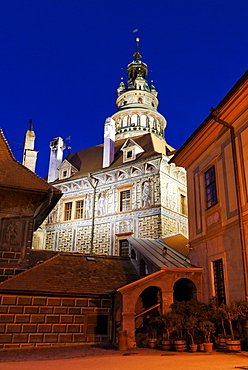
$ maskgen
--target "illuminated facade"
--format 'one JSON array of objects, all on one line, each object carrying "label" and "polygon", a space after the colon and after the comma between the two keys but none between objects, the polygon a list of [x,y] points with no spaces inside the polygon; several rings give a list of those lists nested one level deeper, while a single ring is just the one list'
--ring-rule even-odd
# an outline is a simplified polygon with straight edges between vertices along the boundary
[{"label": "illuminated facade", "polygon": [[58,164],[58,159],[61,155],[63,148],[60,137],[55,139],[51,142],[51,159],[49,169],[49,177],[52,181],[53,185],[63,192],[63,197],[42,228],[37,232],[33,241],[33,248],[41,248],[53,250],[128,256],[129,252],[127,237],[158,238],[180,233],[187,237],[187,219],[186,174],[184,169],[169,163],[172,148],[166,142],[164,138],[164,130],[166,126],[166,120],[157,110],[158,103],[157,92],[153,84],[149,84],[146,78],[148,71],[147,66],[142,60],[137,46],[133,61],[128,65],[127,70],[128,79],[126,85],[122,80],[117,90],[117,112],[105,120],[104,144],[82,150],[70,154]]}]

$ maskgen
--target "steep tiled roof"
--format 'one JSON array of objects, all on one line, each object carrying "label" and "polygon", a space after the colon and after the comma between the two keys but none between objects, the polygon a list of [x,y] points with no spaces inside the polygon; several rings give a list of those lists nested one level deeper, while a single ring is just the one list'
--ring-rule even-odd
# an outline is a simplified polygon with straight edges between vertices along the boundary
[{"label": "steep tiled roof", "polygon": [[[44,180],[27,168],[17,161],[14,157],[7,142],[1,129],[0,130],[0,188],[8,189],[13,190],[20,190],[36,192],[40,193],[44,193],[44,200],[48,197],[49,199],[48,204],[44,207],[40,209],[40,213],[36,215],[35,220],[35,228],[43,221],[47,215],[55,205],[61,196],[61,192],[57,189],[49,184]],[[49,191],[51,195],[49,197]]]},{"label": "steep tiled roof", "polygon": [[165,243],[176,250],[182,254],[187,257],[189,256],[189,249],[185,246],[188,244],[189,240],[181,234],[177,234],[169,237],[163,238],[162,239],[164,242]]},{"label": "steep tiled roof", "polygon": [[[46,191],[53,187],[37,175],[17,161],[14,157],[7,142],[1,129],[0,130],[0,165],[1,171],[0,182],[0,186],[25,189],[32,190],[41,190]],[[54,188],[54,191],[59,191]]]},{"label": "steep tiled roof", "polygon": [[7,280],[0,284],[0,292],[11,292],[64,295],[102,295],[109,294],[114,290],[139,278],[130,260],[125,258],[93,255],[71,254],[57,255],[40,264],[37,265]]},{"label": "steep tiled roof", "polygon": [[[74,153],[69,154],[65,159],[78,169],[78,172],[74,174],[71,178],[74,179],[78,178],[89,173],[95,172],[102,171],[103,157],[103,144],[81,150]],[[166,149],[170,150],[172,148],[163,140],[162,140],[153,134],[147,134],[135,137],[131,139],[144,149],[144,153],[141,153],[139,158],[143,159],[163,153],[166,154]],[[122,158],[123,154],[121,150],[120,150],[127,139],[123,139],[115,142],[115,155],[113,163],[107,169],[112,169],[120,166],[124,163]],[[129,164],[135,163],[135,161],[130,161]]]},{"label": "steep tiled roof", "polygon": [[[134,246],[134,248],[137,250],[146,258],[153,264],[159,268],[166,267],[191,267],[189,259],[159,239],[159,240],[140,238],[136,238],[130,237],[126,239]],[[164,255],[163,251],[165,247],[167,251]]]}]

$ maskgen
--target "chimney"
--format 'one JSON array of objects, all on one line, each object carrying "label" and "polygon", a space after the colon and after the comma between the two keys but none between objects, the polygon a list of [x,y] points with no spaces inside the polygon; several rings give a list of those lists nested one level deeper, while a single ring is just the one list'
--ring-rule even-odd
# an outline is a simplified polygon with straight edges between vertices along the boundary
[{"label": "chimney", "polygon": [[104,142],[103,161],[103,168],[109,167],[114,160],[114,153],[115,133],[115,121],[111,118],[110,117],[105,120],[104,131]]},{"label": "chimney", "polygon": [[30,169],[31,171],[35,172],[35,170],[37,158],[38,151],[34,150],[35,136],[35,132],[34,134],[32,121],[30,118],[29,123],[29,129],[26,133],[26,134],[24,142],[24,147],[22,164],[26,167]]},{"label": "chimney", "polygon": [[53,139],[50,143],[50,150],[51,148],[50,155],[49,167],[48,176],[48,180],[47,178],[48,183],[53,182],[58,179],[59,175],[58,167],[59,167],[62,162],[63,158],[63,152],[65,148],[65,144],[63,139],[60,137],[58,137]]}]

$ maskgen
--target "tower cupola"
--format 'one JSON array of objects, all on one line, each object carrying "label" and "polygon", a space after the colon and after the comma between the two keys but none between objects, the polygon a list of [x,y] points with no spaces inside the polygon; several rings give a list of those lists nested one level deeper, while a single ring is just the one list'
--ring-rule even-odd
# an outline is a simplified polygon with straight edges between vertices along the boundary
[{"label": "tower cupola", "polygon": [[164,130],[166,126],[166,120],[157,110],[158,105],[157,92],[153,84],[149,84],[147,80],[148,70],[147,64],[142,61],[142,57],[139,51],[139,45],[140,39],[136,38],[136,50],[133,56],[134,60],[127,66],[127,73],[128,79],[126,83],[122,80],[117,90],[117,96],[116,103],[118,110],[111,118],[115,121],[115,140],[141,135],[147,133],[152,133],[161,138],[164,139]]}]

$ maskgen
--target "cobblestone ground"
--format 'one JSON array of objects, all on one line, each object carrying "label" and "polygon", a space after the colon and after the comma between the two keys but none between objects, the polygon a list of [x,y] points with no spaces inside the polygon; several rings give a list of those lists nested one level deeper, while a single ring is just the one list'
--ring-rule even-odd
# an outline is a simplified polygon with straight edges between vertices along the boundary
[{"label": "cobblestone ground", "polygon": [[79,346],[73,347],[67,346],[65,347],[58,347],[44,348],[38,347],[34,349],[24,349],[0,351],[0,363],[5,362],[35,361],[63,359],[78,358],[93,356],[101,356],[121,354],[119,350],[115,348],[88,347],[83,346]]},{"label": "cobblestone ground", "polygon": [[144,348],[140,348],[126,351],[122,351],[112,348],[80,347],[54,347],[50,348],[45,348],[13,350],[0,351],[0,370],[118,370],[125,369],[132,370],[159,370],[163,369],[172,370],[227,370],[248,369],[248,352],[234,353],[224,353],[215,351],[211,354],[200,352],[195,353],[185,352],[181,353],[175,352],[169,352]]}]

